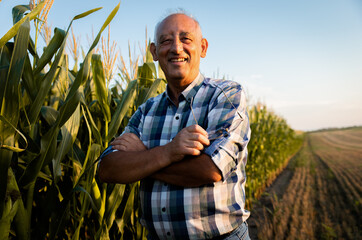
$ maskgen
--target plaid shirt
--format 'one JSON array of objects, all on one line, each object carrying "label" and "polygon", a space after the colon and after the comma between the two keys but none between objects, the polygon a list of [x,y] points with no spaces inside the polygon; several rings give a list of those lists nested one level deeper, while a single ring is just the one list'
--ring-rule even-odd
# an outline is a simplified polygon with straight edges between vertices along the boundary
[{"label": "plaid shirt", "polygon": [[241,86],[235,82],[205,78],[201,74],[183,91],[179,99],[179,107],[174,106],[166,91],[158,96],[150,99],[140,107],[132,117],[124,132],[130,132],[136,134],[148,149],[167,144],[174,138],[181,129],[197,123],[207,131],[211,144],[202,151],[210,156],[223,175],[221,181],[199,187],[190,188],[175,186],[149,178],[141,180],[140,197],[143,216],[140,222],[147,227],[152,239],[209,239],[230,232],[247,219],[250,213],[244,209],[245,201],[245,183],[246,179],[245,168],[247,160],[247,146],[250,136],[249,120],[247,115],[245,94]]}]

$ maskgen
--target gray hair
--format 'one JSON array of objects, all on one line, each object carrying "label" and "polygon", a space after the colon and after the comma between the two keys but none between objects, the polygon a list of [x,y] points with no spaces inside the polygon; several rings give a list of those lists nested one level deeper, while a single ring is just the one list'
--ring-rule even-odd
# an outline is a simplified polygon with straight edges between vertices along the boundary
[{"label": "gray hair", "polygon": [[173,15],[181,14],[187,16],[193,20],[197,25],[200,29],[200,33],[202,34],[201,27],[197,19],[192,15],[188,13],[188,12],[181,8],[179,8],[175,10],[169,10],[167,14],[156,24],[154,32],[154,42],[156,46],[158,41],[157,37],[159,29],[160,26],[165,19]]}]

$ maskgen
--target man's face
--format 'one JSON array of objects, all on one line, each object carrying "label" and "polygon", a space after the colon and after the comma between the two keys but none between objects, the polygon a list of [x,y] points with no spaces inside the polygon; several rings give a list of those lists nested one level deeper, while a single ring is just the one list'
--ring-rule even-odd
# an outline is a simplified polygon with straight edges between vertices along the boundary
[{"label": "man's face", "polygon": [[151,52],[155,61],[158,60],[161,67],[165,74],[166,78],[169,83],[175,83],[182,86],[190,84],[197,76],[199,72],[200,57],[205,57],[208,45],[207,40],[202,38],[201,31],[196,22],[188,16],[181,14],[176,14],[168,17],[159,25],[157,36],[157,45],[151,44]]}]

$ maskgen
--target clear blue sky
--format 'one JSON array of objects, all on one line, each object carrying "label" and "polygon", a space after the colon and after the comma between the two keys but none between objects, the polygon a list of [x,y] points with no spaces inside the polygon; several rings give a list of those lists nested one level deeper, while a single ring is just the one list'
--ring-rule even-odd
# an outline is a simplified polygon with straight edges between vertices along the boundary
[{"label": "clear blue sky", "polygon": [[[245,87],[252,102],[261,101],[276,113],[285,118],[293,129],[312,130],[322,128],[362,125],[362,0],[305,0],[301,1],[281,0],[247,0],[233,1],[229,0],[207,1],[186,0],[182,1],[168,0],[123,0],[117,15],[111,24],[111,38],[115,41],[125,57],[128,53],[128,42],[137,48],[139,43],[143,44],[145,40],[145,28],[148,27],[148,36],[153,37],[155,24],[171,10],[182,8],[197,18],[201,25],[204,37],[209,40],[208,56],[201,62],[201,72],[208,76],[225,76],[240,83]],[[73,16],[90,9],[101,6],[105,8],[87,17],[74,22],[74,31],[80,36],[85,48],[89,46],[87,38],[91,36],[92,26],[96,33],[108,15],[118,2],[113,0],[98,1],[94,0],[55,0],[47,21],[54,27],[66,28]],[[11,25],[11,10],[14,5],[27,3],[28,1],[1,0],[0,6],[1,23],[0,28],[0,36],[4,35]]]}]

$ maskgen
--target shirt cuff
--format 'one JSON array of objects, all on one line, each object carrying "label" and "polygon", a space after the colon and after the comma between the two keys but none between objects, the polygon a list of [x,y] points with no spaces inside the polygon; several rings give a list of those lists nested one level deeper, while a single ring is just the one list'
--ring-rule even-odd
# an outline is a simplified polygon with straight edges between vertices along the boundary
[{"label": "shirt cuff", "polygon": [[222,174],[222,181],[225,181],[233,171],[235,171],[237,167],[237,157],[234,152],[230,150],[223,146],[227,139],[223,138],[224,139],[219,139],[214,141],[209,147],[205,149],[204,153],[210,156],[213,161],[217,167],[218,167]]}]

